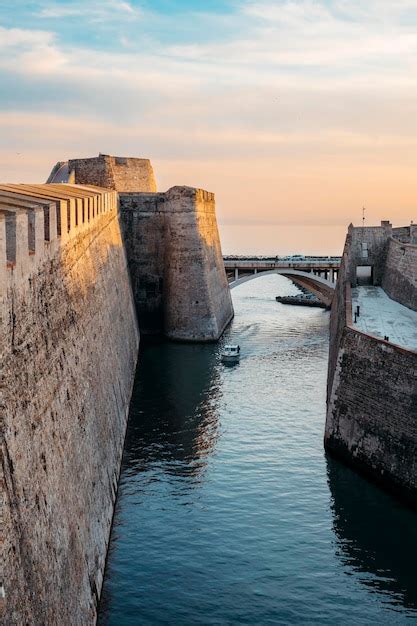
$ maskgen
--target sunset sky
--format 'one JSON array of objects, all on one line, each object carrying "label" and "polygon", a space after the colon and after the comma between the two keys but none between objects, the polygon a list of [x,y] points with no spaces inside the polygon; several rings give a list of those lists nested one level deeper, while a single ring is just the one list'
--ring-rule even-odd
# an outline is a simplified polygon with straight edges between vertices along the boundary
[{"label": "sunset sky", "polygon": [[2,182],[44,182],[55,161],[104,153],[151,158],[161,191],[177,183],[202,187],[215,192],[224,252],[307,253],[339,253],[348,223],[361,221],[362,206],[366,207],[368,224],[390,218],[395,224],[417,221],[417,0],[321,0],[315,1],[192,0],[2,0],[0,4],[0,178]]}]

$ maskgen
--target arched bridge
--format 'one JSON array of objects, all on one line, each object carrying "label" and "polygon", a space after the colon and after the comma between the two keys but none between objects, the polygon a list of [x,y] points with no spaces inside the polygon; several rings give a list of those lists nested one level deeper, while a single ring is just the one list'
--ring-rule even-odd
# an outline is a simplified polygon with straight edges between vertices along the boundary
[{"label": "arched bridge", "polygon": [[231,289],[245,282],[266,274],[279,274],[288,278],[298,285],[307,289],[325,304],[330,307],[334,292],[335,283],[340,265],[340,257],[295,257],[280,258],[254,257],[250,258],[234,257],[224,257],[225,268],[228,276],[229,284]]}]

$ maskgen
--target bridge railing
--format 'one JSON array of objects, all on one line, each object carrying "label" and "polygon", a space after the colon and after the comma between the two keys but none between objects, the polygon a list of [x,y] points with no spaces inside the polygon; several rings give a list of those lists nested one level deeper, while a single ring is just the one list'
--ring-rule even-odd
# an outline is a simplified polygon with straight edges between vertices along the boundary
[{"label": "bridge railing", "polygon": [[277,256],[273,257],[267,256],[252,256],[254,257],[235,255],[224,255],[223,258],[225,262],[233,261],[244,262],[300,262],[304,263],[313,262],[341,262],[341,256]]},{"label": "bridge railing", "polygon": [[229,283],[232,286],[240,280],[251,275],[260,275],[266,273],[285,273],[285,271],[296,274],[301,274],[307,277],[317,276],[322,277],[331,284],[336,282],[340,268],[340,261],[306,261],[288,262],[278,261],[274,262],[268,261],[242,261],[229,261],[225,260],[224,263]]},{"label": "bridge railing", "polygon": [[270,269],[279,268],[298,268],[302,269],[315,268],[331,269],[340,267],[340,260],[319,261],[319,260],[292,261],[288,260],[269,261],[253,260],[236,260],[224,259],[224,264],[226,269],[231,269],[238,268],[245,269],[266,268]]}]

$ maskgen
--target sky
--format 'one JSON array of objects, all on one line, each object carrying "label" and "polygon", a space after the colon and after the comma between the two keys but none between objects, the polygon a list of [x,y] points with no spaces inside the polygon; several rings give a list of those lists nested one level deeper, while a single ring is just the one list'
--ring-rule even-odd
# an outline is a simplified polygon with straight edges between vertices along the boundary
[{"label": "sky", "polygon": [[203,188],[216,193],[218,219],[224,253],[304,253],[339,254],[348,223],[360,223],[364,205],[368,225],[389,218],[395,225],[417,220],[417,0],[205,0],[1,0],[0,9],[0,180],[6,182],[44,182],[55,161],[104,153],[151,158],[161,191],[179,183]]}]

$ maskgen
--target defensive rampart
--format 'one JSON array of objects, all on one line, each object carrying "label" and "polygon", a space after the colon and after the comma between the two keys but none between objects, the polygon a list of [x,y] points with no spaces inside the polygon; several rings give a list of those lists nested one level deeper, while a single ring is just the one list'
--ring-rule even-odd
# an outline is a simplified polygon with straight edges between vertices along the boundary
[{"label": "defensive rampart", "polygon": [[[34,624],[94,624],[101,588],[139,341],[135,307],[144,331],[161,332],[173,340],[210,341],[217,339],[234,314],[220,248],[213,194],[187,187],[177,187],[158,194],[149,160],[102,156],[92,159],[78,159],[56,164],[46,185],[0,185],[0,346],[1,350],[0,407],[2,554],[3,569],[0,584],[0,605],[3,621],[9,625]],[[131,287],[130,275],[133,283],[136,306]]]},{"label": "defensive rampart", "polygon": [[143,159],[116,157],[101,154],[97,157],[58,162],[47,181],[65,180],[85,184],[97,184],[120,192],[120,213],[131,280],[141,334],[163,334],[172,340],[189,341],[214,341],[218,339],[233,316],[233,308],[221,251],[220,240],[216,220],[214,194],[190,187],[174,187],[165,193],[157,193],[155,180],[150,161]]},{"label": "defensive rampart", "polygon": [[97,157],[78,159],[74,159],[64,162],[58,162],[53,169],[46,183],[64,183],[89,184],[115,190],[128,192],[133,191],[156,192],[157,188],[154,173],[151,163],[148,159],[121,157],[101,154]]},{"label": "defensive rampart", "polygon": [[58,185],[9,185],[0,187],[0,294],[1,310],[0,337],[2,370],[0,379],[2,487],[2,548],[4,600],[2,622],[9,625],[34,624],[94,624],[102,581],[138,348],[138,332],[119,223],[117,193],[104,189]]},{"label": "defensive rampart", "polygon": [[393,238],[389,239],[384,274],[382,282],[382,286],[389,296],[395,300],[414,310],[417,310],[417,245],[403,242]]},{"label": "defensive rampart", "polygon": [[185,341],[213,341],[218,339],[233,316],[233,308],[221,251],[215,212],[214,195],[205,191],[188,187],[174,187],[165,193],[153,194],[120,194],[121,217],[132,283],[141,331],[145,333],[162,333],[171,339]]},{"label": "defensive rampart", "polygon": [[350,227],[347,238],[331,313],[329,362],[325,440],[326,449],[414,505],[417,501],[417,352],[401,347],[381,338],[359,331],[352,322],[351,287],[356,285],[359,275],[358,268],[369,267],[371,284],[383,286],[390,297],[413,308],[417,306],[417,266],[415,262],[417,247],[414,243],[414,229],[392,229],[386,221],[381,227],[364,229]]}]

